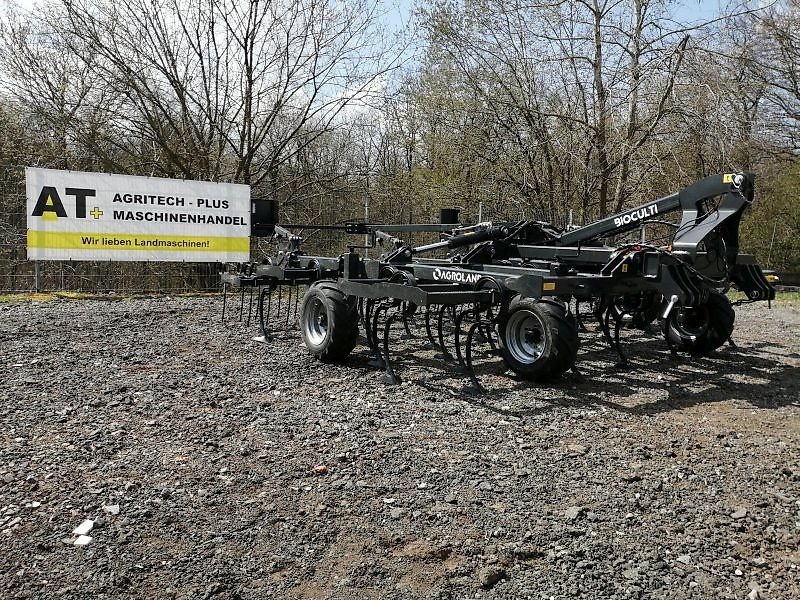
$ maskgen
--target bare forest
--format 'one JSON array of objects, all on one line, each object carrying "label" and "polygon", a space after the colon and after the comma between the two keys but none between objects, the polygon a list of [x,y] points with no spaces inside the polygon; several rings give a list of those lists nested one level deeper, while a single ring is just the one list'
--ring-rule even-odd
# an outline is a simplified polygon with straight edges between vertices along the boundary
[{"label": "bare forest", "polygon": [[[685,23],[670,0],[567,0],[546,2],[507,0],[417,1],[406,24],[390,18],[388,3],[367,0],[44,0],[31,8],[0,1],[0,290],[31,290],[33,266],[25,260],[25,165],[250,184],[253,197],[278,199],[283,221],[326,224],[367,217],[374,222],[424,222],[435,218],[441,207],[459,207],[465,222],[477,219],[480,205],[484,220],[535,218],[561,225],[580,224],[670,193],[707,174],[752,170],[757,176],[757,200],[742,226],[743,250],[755,253],[765,269],[800,271],[800,202],[800,1],[732,4],[716,17]],[[63,264],[43,265],[45,286],[92,290],[214,287],[217,265]],[[342,242],[310,234],[321,250],[338,253]]]}]

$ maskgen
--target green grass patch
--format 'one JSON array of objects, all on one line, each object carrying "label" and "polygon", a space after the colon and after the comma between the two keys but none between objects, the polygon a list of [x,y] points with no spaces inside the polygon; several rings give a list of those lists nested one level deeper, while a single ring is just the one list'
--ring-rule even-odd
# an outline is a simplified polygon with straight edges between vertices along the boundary
[{"label": "green grass patch", "polygon": [[[787,302],[791,303],[800,301],[800,292],[793,292],[777,291],[776,295],[775,302]],[[727,295],[730,300],[733,301],[747,300],[747,296],[743,292],[735,291],[730,291]]]}]

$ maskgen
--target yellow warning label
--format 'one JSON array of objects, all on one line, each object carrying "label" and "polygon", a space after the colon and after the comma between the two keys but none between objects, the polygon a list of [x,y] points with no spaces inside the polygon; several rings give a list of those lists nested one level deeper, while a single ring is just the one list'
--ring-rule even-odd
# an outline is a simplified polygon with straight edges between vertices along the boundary
[{"label": "yellow warning label", "polygon": [[237,252],[250,253],[250,237],[228,237],[140,234],[94,233],[38,231],[29,230],[27,237],[28,248],[102,250],[149,251],[157,250],[166,251],[178,251],[217,252],[222,253]]},{"label": "yellow warning label", "polygon": [[723,174],[723,182],[724,184],[728,184],[733,183],[734,174]]},{"label": "yellow warning label", "polygon": [[556,283],[554,282],[545,282],[542,287],[543,291],[552,291],[556,289]]}]

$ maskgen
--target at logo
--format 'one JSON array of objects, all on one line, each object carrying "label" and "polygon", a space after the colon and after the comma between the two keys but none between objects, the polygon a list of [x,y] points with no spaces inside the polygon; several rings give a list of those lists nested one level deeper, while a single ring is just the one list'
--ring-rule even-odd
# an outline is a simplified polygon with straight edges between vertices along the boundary
[{"label": "at logo", "polygon": [[[56,188],[49,186],[43,186],[37,201],[32,212],[32,216],[41,217],[47,220],[52,220],[61,217],[67,217],[68,215],[63,202]],[[75,196],[75,218],[86,218],[86,198],[96,196],[96,190],[92,189],[74,188],[65,188],[65,196]]]}]

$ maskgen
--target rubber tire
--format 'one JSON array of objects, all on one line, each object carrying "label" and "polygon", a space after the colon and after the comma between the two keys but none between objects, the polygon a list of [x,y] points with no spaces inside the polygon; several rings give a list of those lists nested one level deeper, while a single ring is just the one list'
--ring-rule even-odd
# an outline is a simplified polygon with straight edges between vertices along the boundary
[{"label": "rubber tire", "polygon": [[699,336],[681,327],[678,320],[684,309],[674,309],[664,322],[664,330],[665,338],[672,347],[698,355],[705,355],[709,354],[724,344],[730,337],[734,329],[735,313],[727,297],[719,292],[712,291],[702,310],[706,311],[706,327]]},{"label": "rubber tire", "polygon": [[[359,319],[357,304],[354,297],[345,295],[335,282],[323,281],[310,286],[302,301],[300,315],[300,325],[301,335],[304,343],[312,355],[324,362],[335,362],[340,361],[347,357],[357,344],[359,335],[358,323]],[[316,344],[310,340],[306,327],[307,321],[307,311],[311,310],[313,299],[318,299],[326,309],[327,327],[324,339],[320,343]]]},{"label": "rubber tire", "polygon": [[[550,381],[559,377],[575,364],[579,345],[577,325],[573,314],[567,310],[565,304],[548,300],[541,300],[516,296],[510,303],[508,313],[498,326],[498,344],[503,358],[510,369],[523,379],[540,382]],[[536,316],[544,326],[544,348],[541,355],[532,362],[522,362],[515,358],[509,349],[507,325],[512,316],[519,311],[526,311]]]}]

